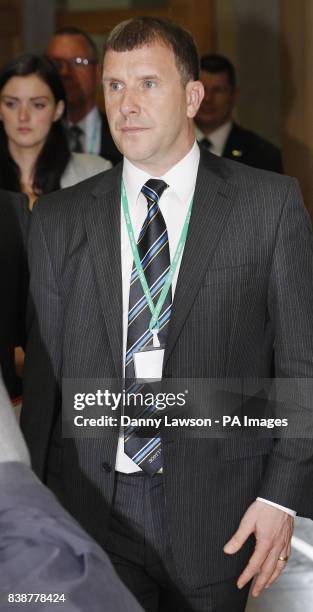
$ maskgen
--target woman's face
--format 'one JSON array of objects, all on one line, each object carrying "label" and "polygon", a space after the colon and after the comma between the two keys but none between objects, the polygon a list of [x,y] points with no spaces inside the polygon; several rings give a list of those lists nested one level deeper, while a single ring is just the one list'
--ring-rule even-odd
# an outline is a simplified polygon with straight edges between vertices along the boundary
[{"label": "woman's face", "polygon": [[41,148],[44,144],[50,130],[52,123],[60,118],[64,110],[64,103],[62,100],[56,103],[52,92],[50,88],[40,77],[35,74],[25,76],[15,76],[9,79],[2,89],[0,95],[0,118],[3,122],[4,129],[7,135],[9,143],[9,147],[28,148]]}]

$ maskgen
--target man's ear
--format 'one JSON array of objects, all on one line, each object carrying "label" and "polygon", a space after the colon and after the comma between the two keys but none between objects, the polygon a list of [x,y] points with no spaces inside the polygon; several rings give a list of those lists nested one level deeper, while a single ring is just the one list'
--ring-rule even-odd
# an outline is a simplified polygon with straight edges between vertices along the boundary
[{"label": "man's ear", "polygon": [[201,103],[204,96],[204,87],[201,81],[189,81],[186,86],[187,115],[188,118],[194,118],[197,113]]},{"label": "man's ear", "polygon": [[65,104],[63,100],[59,100],[57,104],[56,103],[56,107],[53,121],[55,122],[59,120],[62,116],[64,112],[65,106]]}]

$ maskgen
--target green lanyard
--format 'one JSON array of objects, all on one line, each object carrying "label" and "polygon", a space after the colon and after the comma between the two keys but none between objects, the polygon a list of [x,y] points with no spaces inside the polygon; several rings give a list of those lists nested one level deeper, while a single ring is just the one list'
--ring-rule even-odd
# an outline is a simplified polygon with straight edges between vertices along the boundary
[{"label": "green lanyard", "polygon": [[121,189],[121,195],[123,210],[130,243],[138,275],[148,304],[152,315],[149,326],[149,330],[153,335],[153,344],[155,348],[160,346],[157,335],[159,330],[159,325],[158,321],[160,313],[169,290],[186,241],[193,202],[193,197],[191,199],[174,257],[172,262],[160,295],[156,305],[154,305],[144,272],[141,262],[130,216],[127,197],[123,180],[122,178]]}]

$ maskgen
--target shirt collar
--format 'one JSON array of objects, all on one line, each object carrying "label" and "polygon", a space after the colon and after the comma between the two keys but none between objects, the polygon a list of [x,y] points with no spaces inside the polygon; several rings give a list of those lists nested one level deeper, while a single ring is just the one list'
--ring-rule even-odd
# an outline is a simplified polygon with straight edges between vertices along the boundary
[{"label": "shirt collar", "polygon": [[231,130],[232,126],[232,122],[228,121],[217,129],[212,132],[208,135],[208,137],[212,143],[215,148],[219,148],[222,151],[226,142],[228,136]]},{"label": "shirt collar", "polygon": [[196,137],[199,142],[204,138],[208,138],[212,144],[213,147],[221,152],[223,151],[226,141],[231,130],[233,125],[233,121],[228,121],[212,132],[208,134],[203,133],[195,124],[195,129]]},{"label": "shirt collar", "polygon": [[[191,149],[183,158],[161,177],[156,177],[165,181],[183,203],[190,200],[194,191],[195,187],[200,157],[200,151],[196,140]],[[123,179],[129,203],[129,206],[137,201],[143,185],[148,179],[153,177],[137,167],[124,157],[123,170]]]}]

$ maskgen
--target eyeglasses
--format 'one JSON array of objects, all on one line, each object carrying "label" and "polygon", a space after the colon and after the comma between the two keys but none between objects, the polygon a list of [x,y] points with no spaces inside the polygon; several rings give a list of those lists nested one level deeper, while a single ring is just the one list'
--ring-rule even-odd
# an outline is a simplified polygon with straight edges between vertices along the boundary
[{"label": "eyeglasses", "polygon": [[57,69],[61,69],[65,67],[65,66],[73,68],[80,67],[85,67],[89,65],[95,65],[99,62],[95,59],[90,59],[82,57],[74,57],[72,58],[57,58],[53,59],[53,62]]}]

